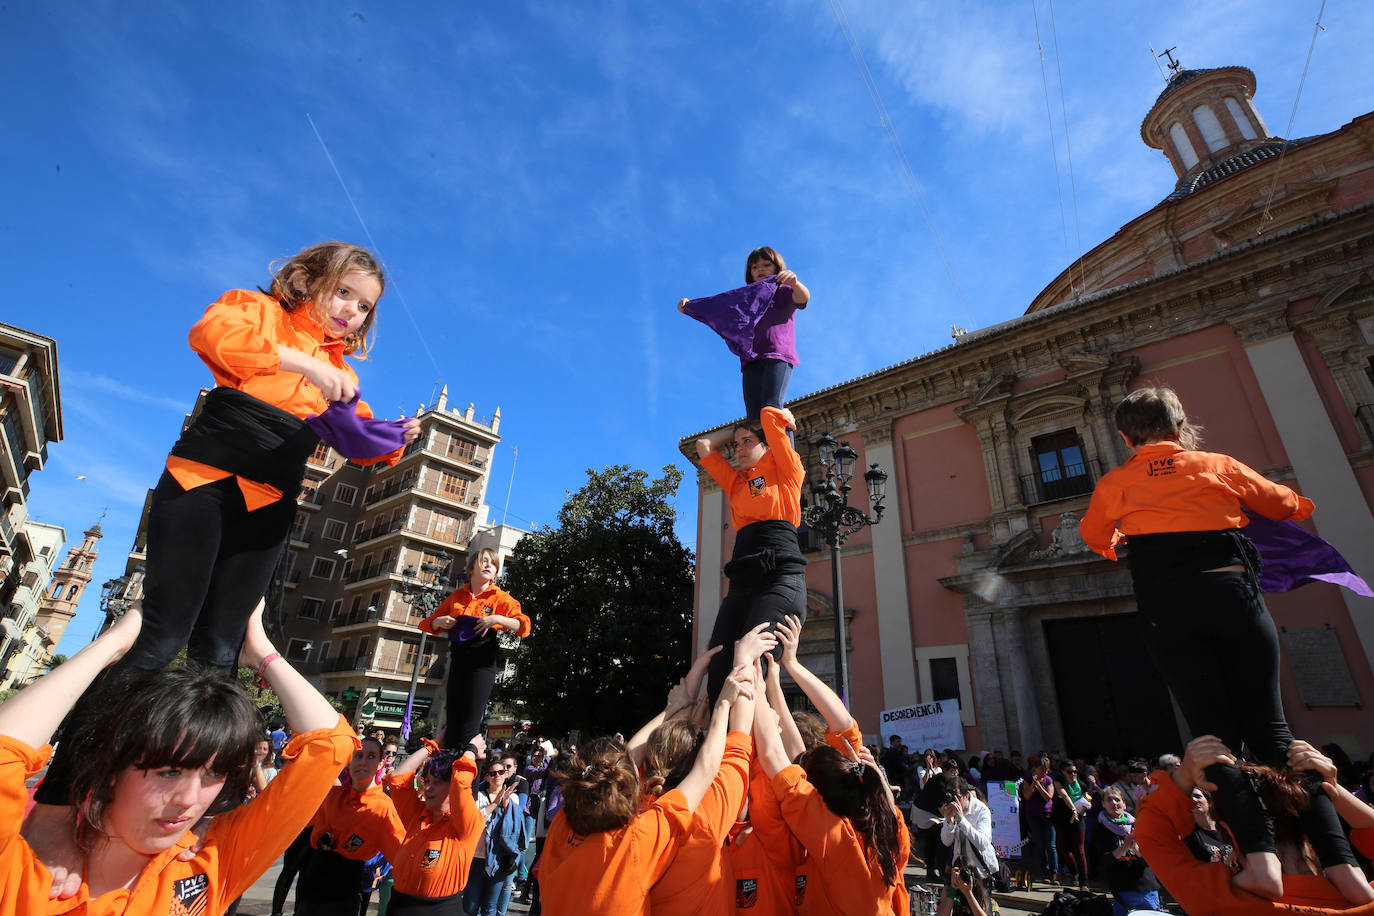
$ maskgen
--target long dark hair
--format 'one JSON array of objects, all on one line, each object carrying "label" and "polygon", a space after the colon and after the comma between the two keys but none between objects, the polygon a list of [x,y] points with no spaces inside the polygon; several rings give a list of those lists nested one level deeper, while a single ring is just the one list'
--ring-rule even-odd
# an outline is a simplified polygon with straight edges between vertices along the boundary
[{"label": "long dark hair", "polygon": [[905,865],[896,861],[899,839],[899,825],[889,789],[876,769],[849,758],[828,745],[814,749],[803,757],[802,766],[810,783],[814,786],[828,809],[837,816],[848,819],[867,844],[889,886],[895,886],[900,876],[900,867]]},{"label": "long dark hair", "polygon": [[113,798],[117,777],[130,767],[146,770],[161,768],[200,769],[213,761],[216,770],[226,775],[224,786],[210,810],[229,800],[241,801],[247,793],[256,744],[262,736],[256,709],[239,685],[216,671],[190,666],[181,669],[153,671],[136,677],[101,713],[89,719],[71,739],[83,752],[76,757],[70,799],[77,808],[76,841],[87,852],[103,834],[103,816]]}]

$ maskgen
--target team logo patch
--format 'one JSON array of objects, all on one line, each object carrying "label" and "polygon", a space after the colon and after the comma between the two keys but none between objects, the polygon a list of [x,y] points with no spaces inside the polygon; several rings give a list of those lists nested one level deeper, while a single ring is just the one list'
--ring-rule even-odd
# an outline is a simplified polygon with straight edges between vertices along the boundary
[{"label": "team logo patch", "polygon": [[1154,478],[1155,477],[1172,476],[1177,473],[1174,463],[1173,457],[1158,459],[1151,459],[1148,463],[1147,476]]},{"label": "team logo patch", "polygon": [[208,887],[208,878],[206,874],[197,874],[174,882],[172,892],[172,900],[168,916],[202,916],[207,910],[209,902]]},{"label": "team logo patch", "polygon": [[759,495],[763,492],[766,482],[764,476],[758,476],[748,480],[748,485],[750,490],[751,496],[755,496]]},{"label": "team logo patch", "polygon": [[758,899],[758,883],[756,879],[739,879],[736,883],[736,909],[743,909],[752,908],[756,906]]},{"label": "team logo patch", "polygon": [[353,833],[345,842],[342,850],[351,852],[356,851],[362,847],[364,843],[363,837]]},{"label": "team logo patch", "polygon": [[795,891],[794,904],[800,906],[804,900],[807,882],[807,876],[803,875],[798,875],[795,879]]},{"label": "team logo patch", "polygon": [[431,868],[437,864],[441,855],[441,849],[426,849],[425,853],[421,862],[421,868],[426,869]]}]

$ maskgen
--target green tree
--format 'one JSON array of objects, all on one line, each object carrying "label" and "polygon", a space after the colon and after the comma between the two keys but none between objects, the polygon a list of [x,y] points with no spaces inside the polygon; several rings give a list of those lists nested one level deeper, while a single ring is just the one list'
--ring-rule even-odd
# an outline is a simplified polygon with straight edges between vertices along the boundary
[{"label": "green tree", "polygon": [[521,539],[507,568],[506,587],[532,619],[532,634],[513,652],[514,675],[500,684],[497,698],[534,723],[536,730],[561,735],[577,728],[586,736],[620,731],[629,734],[660,710],[668,689],[687,668],[692,620],[693,556],[674,534],[675,513],[672,502],[683,473],[668,465],[660,478],[651,480],[646,472],[617,464],[598,472],[588,469],[588,482],[559,509],[557,528],[546,526]]},{"label": "green tree", "polygon": [[55,654],[50,660],[46,666],[45,670],[50,671],[64,663],[68,660],[68,656],[64,654]]}]

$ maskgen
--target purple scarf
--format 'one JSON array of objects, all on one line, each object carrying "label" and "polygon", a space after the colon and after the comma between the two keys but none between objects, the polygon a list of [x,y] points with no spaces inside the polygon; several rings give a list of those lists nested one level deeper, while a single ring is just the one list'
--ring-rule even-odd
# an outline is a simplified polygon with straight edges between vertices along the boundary
[{"label": "purple scarf", "polygon": [[1374,597],[1374,591],[1352,568],[1332,545],[1293,522],[1269,520],[1246,509],[1245,513],[1251,522],[1241,530],[1254,544],[1264,561],[1258,577],[1262,590],[1271,593],[1286,592],[1312,581],[1330,582],[1366,597]]},{"label": "purple scarf", "polygon": [[360,459],[375,458],[392,452],[405,445],[405,420],[388,421],[359,417],[355,411],[360,396],[356,395],[351,401],[331,402],[323,414],[307,417],[305,421],[322,440],[348,459]]},{"label": "purple scarf", "polygon": [[[759,341],[756,334],[770,308],[792,309],[792,288],[788,286],[779,287],[775,277],[766,277],[757,282],[713,296],[691,300],[684,305],[683,312],[687,315],[706,324],[725,341],[729,350],[743,361],[748,362],[760,357],[759,345],[769,346],[769,341]],[[796,363],[794,354],[789,361]]]}]

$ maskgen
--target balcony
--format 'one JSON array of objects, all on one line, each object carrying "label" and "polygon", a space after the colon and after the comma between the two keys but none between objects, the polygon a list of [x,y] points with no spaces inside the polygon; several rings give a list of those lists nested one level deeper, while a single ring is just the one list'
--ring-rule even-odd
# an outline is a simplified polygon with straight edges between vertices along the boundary
[{"label": "balcony", "polygon": [[[320,673],[330,673],[364,671],[370,674],[388,674],[409,677],[414,671],[414,661],[399,661],[394,664],[371,664],[370,653],[356,654],[321,661],[318,667]],[[444,655],[436,654],[429,664],[421,667],[420,677],[426,679],[442,677]]]},{"label": "balcony", "polygon": [[1089,494],[1101,475],[1100,464],[1095,458],[1064,466],[1062,471],[1035,473],[1018,477],[1022,504],[1029,507]]},{"label": "balcony", "polygon": [[416,478],[395,480],[374,491],[363,503],[366,508],[397,494],[409,492],[418,492],[470,508],[475,509],[480,503],[475,492],[471,495],[461,494],[455,491],[442,489],[436,484],[420,486]]},{"label": "balcony", "polygon": [[294,531],[289,535],[293,546],[305,547],[310,545],[313,541],[314,532],[309,530],[302,531]]},{"label": "balcony", "polygon": [[345,584],[353,584],[367,579],[389,575],[395,572],[393,563],[371,563],[363,566],[349,573],[344,579]]},{"label": "balcony", "polygon": [[414,536],[425,537],[466,548],[472,536],[472,532],[469,524],[458,526],[458,530],[450,531],[436,530],[432,523],[426,528],[408,526],[405,519],[396,519],[389,522],[380,523],[365,531],[358,537],[355,547],[360,548],[370,541],[401,531]]}]

